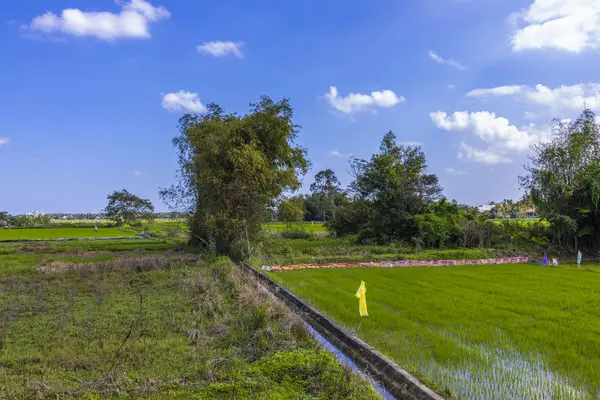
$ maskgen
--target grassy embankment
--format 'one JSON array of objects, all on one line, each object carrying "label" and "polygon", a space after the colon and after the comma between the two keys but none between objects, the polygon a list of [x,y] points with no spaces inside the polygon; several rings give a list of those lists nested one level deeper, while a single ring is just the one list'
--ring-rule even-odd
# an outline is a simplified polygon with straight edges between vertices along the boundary
[{"label": "grassy embankment", "polygon": [[275,304],[226,259],[200,261],[190,255],[163,251],[175,245],[159,240],[39,243],[24,245],[0,245],[0,397],[14,398],[131,397],[172,398],[270,398],[373,399],[377,397],[370,387],[343,368],[327,352],[321,351],[295,318]]}]

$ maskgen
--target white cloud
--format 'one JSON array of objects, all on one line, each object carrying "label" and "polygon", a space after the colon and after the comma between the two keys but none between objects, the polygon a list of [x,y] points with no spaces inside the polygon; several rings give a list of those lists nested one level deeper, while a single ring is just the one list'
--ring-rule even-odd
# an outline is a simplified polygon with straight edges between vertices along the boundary
[{"label": "white cloud", "polygon": [[595,118],[595,122],[596,124],[600,124],[600,116],[596,116]]},{"label": "white cloud", "polygon": [[466,158],[467,159],[479,163],[491,165],[511,163],[512,161],[508,158],[502,154],[497,152],[490,148],[486,149],[476,149],[462,142],[457,158],[460,159]]},{"label": "white cloud", "polygon": [[456,86],[453,84],[449,84],[448,87],[449,90],[452,90],[456,89]]},{"label": "white cloud", "polygon": [[523,26],[514,33],[512,37],[513,50],[518,51],[524,50],[549,48],[578,53],[587,48],[597,48],[600,44],[600,1],[596,0],[534,0],[529,8],[517,14],[516,18]]},{"label": "white cloud", "polygon": [[459,62],[452,59],[446,59],[442,57],[435,52],[430,50],[429,54],[430,58],[431,58],[438,63],[447,64],[452,66],[460,70],[466,70],[466,67],[461,64]]},{"label": "white cloud", "polygon": [[0,147],[7,145],[10,143],[10,139],[8,138],[0,138]]},{"label": "white cloud", "polygon": [[[581,110],[585,103],[591,110],[600,110],[600,83],[580,83],[568,86],[566,84],[556,88],[550,88],[542,84],[538,84],[533,88],[526,86],[504,86],[486,89],[474,89],[466,95],[474,97],[486,95],[509,95],[518,96],[528,102],[534,104],[556,110]],[[528,116],[533,116],[530,112]]]},{"label": "white cloud", "polygon": [[466,173],[466,172],[461,170],[457,170],[453,168],[446,168],[445,171],[445,173],[452,175],[465,175]]},{"label": "white cloud", "polygon": [[496,117],[495,113],[486,111],[469,113],[465,111],[459,111],[449,116],[444,112],[438,111],[430,114],[431,119],[438,128],[449,131],[466,131],[474,134],[482,140],[499,149],[513,151],[525,151],[529,149],[532,144],[547,140],[550,133],[537,128],[535,125],[531,124],[520,129],[513,125],[511,125],[507,119],[502,117]]},{"label": "white cloud", "polygon": [[241,50],[243,44],[242,42],[220,41],[212,41],[210,42],[206,42],[201,45],[197,46],[196,49],[199,53],[208,54],[217,57],[225,56],[229,54],[232,54],[240,58],[243,58],[243,54]]},{"label": "white cloud", "polygon": [[472,97],[478,97],[490,95],[496,95],[500,96],[505,95],[513,95],[521,92],[527,87],[518,85],[511,86],[502,86],[493,88],[481,89],[476,89],[471,91],[467,93],[467,96]]},{"label": "white cloud", "polygon": [[139,177],[143,175],[143,172],[138,170],[132,170],[128,171],[128,174],[136,177]]},{"label": "white cloud", "polygon": [[527,100],[534,103],[556,109],[574,109],[581,110],[585,103],[591,109],[600,109],[600,84],[596,83],[584,83],[568,86],[562,86],[552,89],[540,84],[536,85],[535,90],[529,90],[525,95]]},{"label": "white cloud", "polygon": [[348,114],[369,109],[380,108],[389,108],[406,101],[404,97],[398,97],[392,90],[375,91],[370,94],[351,93],[344,97],[339,97],[337,88],[331,85],[329,93],[324,94],[324,98],[327,99],[331,106],[341,112]]},{"label": "white cloud", "polygon": [[417,141],[406,141],[398,143],[404,146],[412,146],[410,147],[422,146],[422,143]]},{"label": "white cloud", "polygon": [[342,158],[347,158],[351,156],[350,154],[345,154],[336,150],[334,150],[328,153],[330,154],[328,155]]},{"label": "white cloud", "polygon": [[170,111],[178,111],[183,110],[194,113],[202,113],[206,111],[206,108],[200,101],[198,93],[189,92],[181,90],[175,93],[169,93],[163,96],[162,101],[162,106],[166,109]]},{"label": "white cloud", "polygon": [[154,22],[171,17],[169,11],[163,7],[156,7],[143,0],[131,0],[127,2],[116,2],[121,5],[122,10],[118,13],[103,11],[82,11],[78,9],[64,9],[59,16],[50,11],[33,19],[26,30],[48,34],[62,34],[82,37],[89,36],[108,41],[124,38],[150,38],[149,25]]}]

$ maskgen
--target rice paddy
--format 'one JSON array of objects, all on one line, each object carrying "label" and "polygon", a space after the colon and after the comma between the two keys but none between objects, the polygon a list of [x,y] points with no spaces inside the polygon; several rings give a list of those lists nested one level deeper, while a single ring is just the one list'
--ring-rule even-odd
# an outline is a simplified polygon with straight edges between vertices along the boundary
[{"label": "rice paddy", "polygon": [[[447,396],[462,399],[596,399],[600,394],[600,268],[592,265],[577,268],[573,266],[547,267],[528,264],[517,265],[463,266],[443,268],[354,268],[338,270],[306,270],[269,273],[276,279],[367,342]],[[354,295],[362,279],[366,282],[369,317],[359,318],[358,302]]]},{"label": "rice paddy", "polygon": [[96,233],[93,227],[85,228],[68,228],[58,227],[56,228],[43,228],[21,229],[0,229],[0,240],[17,240],[40,239],[75,238],[96,238],[111,237],[134,236],[138,234],[133,231],[116,228],[100,228]]}]

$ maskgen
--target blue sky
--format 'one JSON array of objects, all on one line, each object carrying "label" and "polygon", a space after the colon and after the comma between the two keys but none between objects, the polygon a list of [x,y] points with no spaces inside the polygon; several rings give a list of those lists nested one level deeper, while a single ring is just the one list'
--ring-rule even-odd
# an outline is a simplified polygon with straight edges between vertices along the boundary
[{"label": "blue sky", "polygon": [[165,209],[157,197],[158,188],[172,184],[177,165],[171,139],[176,133],[177,118],[186,110],[201,111],[204,105],[214,101],[229,111],[244,112],[262,93],[277,99],[289,96],[301,131],[297,142],[308,149],[313,168],[304,181],[306,191],[316,171],[332,167],[344,185],[350,180],[347,156],[368,157],[377,150],[382,136],[391,128],[402,142],[417,142],[423,145],[431,171],[439,175],[446,197],[476,205],[492,200],[520,197],[517,180],[531,144],[547,140],[551,118],[573,118],[585,102],[596,111],[600,108],[600,85],[596,66],[600,64],[600,5],[594,0],[443,0],[318,1],[288,2],[259,0],[210,2],[175,0],[30,0],[4,4],[0,29],[0,209],[16,214],[38,209],[49,212],[96,212],[105,206],[107,193],[122,188],[152,200],[160,211]]}]

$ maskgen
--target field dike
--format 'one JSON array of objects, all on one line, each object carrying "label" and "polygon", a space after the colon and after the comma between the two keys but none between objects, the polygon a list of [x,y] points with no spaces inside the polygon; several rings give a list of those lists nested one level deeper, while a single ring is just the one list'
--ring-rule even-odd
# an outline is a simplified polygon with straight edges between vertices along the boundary
[{"label": "field dike", "polygon": [[246,270],[268,289],[276,298],[280,300],[332,345],[338,349],[353,362],[364,370],[388,392],[398,399],[417,400],[443,400],[442,397],[426,386],[408,372],[361,340],[353,336],[315,309],[262,273],[248,264],[243,264]]},{"label": "field dike", "polygon": [[465,364],[457,367],[455,364],[451,366],[443,365],[431,359],[419,360],[413,364],[419,368],[419,372],[435,381],[442,387],[449,388],[453,396],[457,398],[471,400],[481,399],[494,400],[516,399],[521,398],[536,400],[554,399],[589,400],[599,398],[591,395],[587,390],[578,387],[566,377],[552,371],[538,355],[525,355],[520,353],[504,343],[499,343],[499,347],[489,347],[471,343],[458,336],[444,331],[442,334],[464,350],[465,358]]}]

